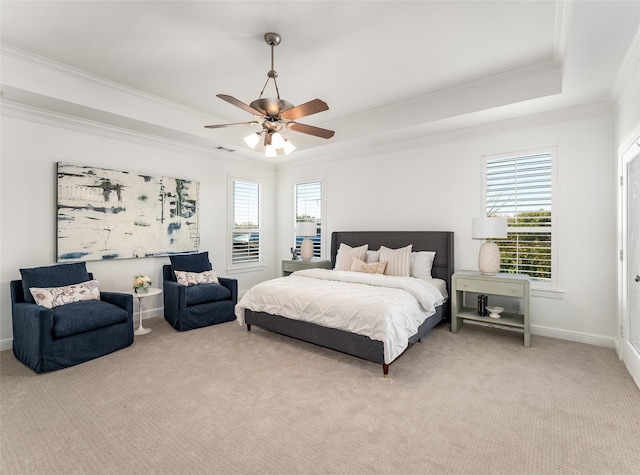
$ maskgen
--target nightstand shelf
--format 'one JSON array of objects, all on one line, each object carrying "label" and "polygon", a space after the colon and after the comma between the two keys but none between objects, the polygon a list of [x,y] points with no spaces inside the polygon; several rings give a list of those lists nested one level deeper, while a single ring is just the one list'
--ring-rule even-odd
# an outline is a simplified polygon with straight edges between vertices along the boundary
[{"label": "nightstand shelf", "polygon": [[477,309],[473,309],[466,307],[457,312],[458,317],[467,320],[477,321],[487,323],[520,328],[524,328],[524,315],[519,315],[506,313],[502,313],[499,319],[489,317],[485,317],[477,315]]},{"label": "nightstand shelf", "polygon": [[[459,271],[452,276],[452,309],[451,332],[456,333],[466,320],[480,322],[488,324],[522,329],[524,334],[524,346],[530,347],[530,276],[522,274],[505,274],[487,275],[472,271]],[[479,316],[476,309],[465,305],[465,292],[516,298],[522,300],[522,315],[510,313],[504,313],[498,318],[492,318],[488,316]]]},{"label": "nightstand shelf", "polygon": [[282,275],[287,276],[296,271],[299,270],[316,268],[331,269],[331,261],[315,258],[308,261],[302,260],[282,260]]}]

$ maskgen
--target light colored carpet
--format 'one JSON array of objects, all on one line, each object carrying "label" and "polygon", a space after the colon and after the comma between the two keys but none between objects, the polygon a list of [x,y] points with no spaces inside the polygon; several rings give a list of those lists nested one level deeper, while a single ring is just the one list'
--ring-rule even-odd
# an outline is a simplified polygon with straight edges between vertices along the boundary
[{"label": "light colored carpet", "polygon": [[235,322],[183,333],[175,332],[162,318],[145,321],[152,333],[138,337],[131,347],[91,362],[40,376],[16,361],[10,351],[0,354],[1,438],[0,472],[4,474],[236,474],[360,474],[365,473],[404,474],[423,473],[534,474],[567,473],[636,474],[640,472],[640,393],[613,350],[535,336],[529,349],[523,347],[520,334],[468,325],[453,335],[443,325],[433,330],[424,341],[413,346],[390,367],[390,378],[383,379],[381,366],[255,328],[250,335]]}]

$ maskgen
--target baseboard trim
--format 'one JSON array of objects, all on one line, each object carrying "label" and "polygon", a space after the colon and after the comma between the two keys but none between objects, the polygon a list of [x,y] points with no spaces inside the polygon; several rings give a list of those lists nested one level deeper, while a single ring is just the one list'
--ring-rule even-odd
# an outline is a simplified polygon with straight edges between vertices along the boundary
[{"label": "baseboard trim", "polygon": [[0,351],[11,350],[12,350],[12,345],[13,339],[11,338],[7,339],[0,340]]},{"label": "baseboard trim", "polygon": [[613,337],[607,337],[600,335],[593,334],[549,327],[536,325],[531,325],[531,333],[534,335],[546,336],[548,337],[599,346],[612,348],[616,349],[618,344],[617,340]]}]

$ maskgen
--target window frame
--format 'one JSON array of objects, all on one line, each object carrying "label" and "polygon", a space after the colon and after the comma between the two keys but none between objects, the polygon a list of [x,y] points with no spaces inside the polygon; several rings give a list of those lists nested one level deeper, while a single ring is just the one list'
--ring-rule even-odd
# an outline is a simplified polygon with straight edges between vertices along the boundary
[{"label": "window frame", "polygon": [[547,279],[531,278],[531,290],[552,291],[558,291],[558,228],[557,224],[558,218],[558,195],[557,191],[558,185],[558,176],[557,172],[558,164],[558,146],[549,146],[497,154],[483,155],[481,158],[481,175],[482,179],[481,198],[481,216],[488,216],[487,209],[487,165],[490,160],[495,160],[511,158],[521,158],[548,153],[551,157],[551,222],[550,226],[540,227],[518,226],[508,225],[508,233],[541,232],[535,230],[543,230],[551,233],[551,279]]},{"label": "window frame", "polygon": [[[263,260],[263,195],[264,185],[261,181],[249,178],[229,175],[228,180],[228,194],[229,198],[228,205],[228,258],[227,267],[229,272],[238,271],[246,271],[264,267]],[[247,262],[238,263],[234,261],[234,237],[240,228],[236,228],[235,221],[235,212],[236,208],[235,193],[236,182],[257,186],[258,196],[257,210],[258,216],[258,226],[249,231],[249,234],[257,231],[252,230],[257,228],[258,237],[258,259]]]},{"label": "window frame", "polygon": [[[300,245],[301,239],[299,240],[296,235],[296,226],[298,214],[298,186],[300,185],[318,183],[320,184],[320,233],[318,234],[320,238],[320,242],[318,246],[314,245],[314,254],[313,258],[317,258],[322,259],[325,254],[326,233],[325,226],[325,180],[324,176],[319,178],[313,178],[297,180],[293,183],[293,208],[292,245],[293,248],[294,246],[299,256],[300,250]],[[315,253],[319,249],[319,255]]]}]

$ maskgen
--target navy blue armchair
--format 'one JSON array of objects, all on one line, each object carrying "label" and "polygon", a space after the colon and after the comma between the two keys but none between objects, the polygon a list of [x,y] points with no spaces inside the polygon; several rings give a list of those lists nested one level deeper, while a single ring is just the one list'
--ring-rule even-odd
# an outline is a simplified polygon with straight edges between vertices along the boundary
[{"label": "navy blue armchair", "polygon": [[175,274],[175,270],[196,273],[211,270],[211,265],[208,260],[208,252],[198,254],[170,256],[172,264],[163,266],[163,282],[164,318],[177,330],[182,331],[194,329],[235,320],[234,308],[237,302],[238,292],[237,279],[218,277],[219,284],[202,283],[202,284],[186,286],[178,283]]},{"label": "navy blue armchair", "polygon": [[10,282],[12,309],[13,339],[13,353],[17,359],[38,373],[53,371],[82,363],[127,347],[133,343],[133,295],[114,292],[99,292],[100,300],[84,300],[48,308],[37,304],[29,289],[40,288],[62,287],[93,280],[92,274],[87,272],[85,262],[25,269],[21,269],[22,280],[15,280]]}]

